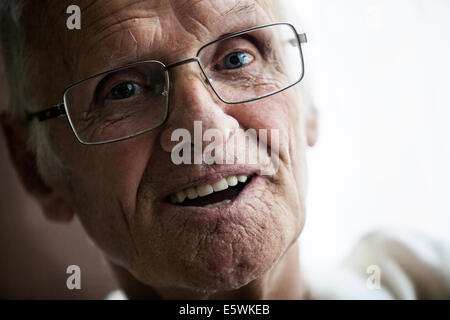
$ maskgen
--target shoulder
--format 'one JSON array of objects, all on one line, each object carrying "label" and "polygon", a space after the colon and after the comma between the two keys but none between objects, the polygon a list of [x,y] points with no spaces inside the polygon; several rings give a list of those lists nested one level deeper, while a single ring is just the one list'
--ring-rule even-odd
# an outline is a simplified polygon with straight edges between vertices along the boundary
[{"label": "shoulder", "polygon": [[397,230],[379,230],[368,233],[358,241],[344,261],[328,274],[315,275],[310,281],[313,296],[326,299],[450,299],[450,248],[445,244],[422,234]]}]

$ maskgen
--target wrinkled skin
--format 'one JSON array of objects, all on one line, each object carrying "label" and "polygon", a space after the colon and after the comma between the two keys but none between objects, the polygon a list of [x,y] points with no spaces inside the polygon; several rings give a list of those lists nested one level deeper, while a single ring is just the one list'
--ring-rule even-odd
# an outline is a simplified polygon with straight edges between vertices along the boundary
[{"label": "wrinkled skin", "polygon": [[[113,265],[130,297],[191,298],[303,298],[305,289],[300,277],[297,255],[297,240],[305,221],[305,186],[306,182],[305,149],[314,140],[306,111],[298,102],[298,86],[277,95],[251,103],[239,105],[227,105],[219,101],[210,88],[204,84],[197,64],[188,64],[171,70],[170,115],[164,125],[148,133],[126,141],[100,146],[84,146],[77,142],[66,120],[61,118],[48,121],[50,145],[63,166],[57,170],[49,159],[39,161],[43,155],[37,152],[39,168],[39,183],[45,185],[45,191],[29,189],[40,201],[45,212],[50,218],[62,220],[77,215],[90,235]],[[278,20],[269,1],[233,1],[229,0],[199,1],[192,0],[154,1],[90,1],[82,6],[82,30],[70,31],[64,29],[67,5],[62,1],[48,10],[44,18],[51,22],[36,27],[37,22],[31,19],[24,25],[27,35],[24,40],[28,49],[35,53],[29,63],[33,66],[26,83],[40,109],[58,102],[65,87],[76,80],[134,61],[155,59],[167,64],[194,56],[202,45],[225,34]],[[243,165],[186,165],[174,166],[169,157],[175,142],[170,141],[170,134],[178,127],[193,131],[193,120],[202,120],[204,129],[217,128],[227,140],[248,128],[280,129],[280,168],[274,176],[257,176],[234,204],[226,209],[180,209],[163,201],[164,197],[179,186],[206,176],[221,176],[225,172],[253,173],[256,168]],[[28,166],[18,163],[19,170],[30,170]],[[38,9],[31,5],[24,14]],[[44,35],[36,42],[36,31]],[[232,14],[223,14],[233,8]]]}]

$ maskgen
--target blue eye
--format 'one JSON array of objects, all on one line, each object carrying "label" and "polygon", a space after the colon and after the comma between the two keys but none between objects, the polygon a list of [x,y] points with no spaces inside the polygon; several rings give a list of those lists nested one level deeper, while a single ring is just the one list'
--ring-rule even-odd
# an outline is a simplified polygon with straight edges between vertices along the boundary
[{"label": "blue eye", "polygon": [[240,68],[250,63],[254,60],[253,56],[245,52],[232,52],[224,57],[223,62],[224,65],[226,69],[235,69]]},{"label": "blue eye", "polygon": [[107,99],[117,100],[126,99],[131,97],[135,95],[136,91],[136,85],[133,83],[128,82],[124,82],[117,85],[112,89],[108,95]]}]

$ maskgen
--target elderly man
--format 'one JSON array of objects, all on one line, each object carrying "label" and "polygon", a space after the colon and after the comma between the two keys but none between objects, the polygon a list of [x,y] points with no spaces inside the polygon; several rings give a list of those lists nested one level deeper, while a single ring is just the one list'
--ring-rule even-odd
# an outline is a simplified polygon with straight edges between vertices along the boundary
[{"label": "elderly man", "polygon": [[[81,3],[81,30],[71,30],[66,27],[68,1],[14,1],[17,25],[10,21],[5,48],[10,74],[15,72],[22,77],[12,86],[22,92],[13,96],[14,112],[2,119],[15,164],[26,188],[40,203],[44,212],[51,220],[66,221],[77,215],[88,232],[114,267],[129,297],[194,298],[304,298],[306,293],[299,270],[297,240],[305,221],[305,149],[315,141],[314,124],[308,124],[306,110],[298,102],[298,83],[303,75],[300,43],[306,39],[289,24],[272,24],[280,19],[273,1],[86,1]],[[196,120],[203,132],[212,129],[221,136],[220,145],[228,146],[248,129],[277,130],[277,165],[271,174],[265,174],[261,164],[239,161],[176,165],[172,159],[177,142],[173,138],[173,131],[182,128],[194,135]],[[13,54],[12,35],[15,30],[19,36],[18,51]],[[249,149],[257,142],[249,138],[250,144],[237,146]],[[244,150],[237,150],[231,157],[236,160]],[[203,149],[209,144],[202,140]]]},{"label": "elderly man", "polygon": [[[298,239],[305,222],[306,173],[305,150],[316,142],[316,122],[314,110],[300,104],[303,69],[302,44],[307,38],[288,23],[275,23],[281,20],[277,3],[269,0],[245,1],[214,0],[208,1],[179,0],[145,1],[78,1],[81,8],[81,29],[68,29],[66,9],[72,4],[66,1],[16,1],[4,2],[2,25],[3,40],[12,95],[12,111],[2,116],[2,123],[12,158],[25,187],[39,202],[46,217],[56,221],[69,221],[75,214],[111,264],[128,298],[200,299],[300,299],[309,298],[308,287],[299,268]],[[265,147],[255,163],[247,157],[249,149],[261,151],[261,144]],[[214,139],[215,149],[205,158],[205,151]],[[193,140],[180,139],[186,132]],[[249,129],[259,134],[248,137]],[[236,144],[241,138],[247,143]]]}]

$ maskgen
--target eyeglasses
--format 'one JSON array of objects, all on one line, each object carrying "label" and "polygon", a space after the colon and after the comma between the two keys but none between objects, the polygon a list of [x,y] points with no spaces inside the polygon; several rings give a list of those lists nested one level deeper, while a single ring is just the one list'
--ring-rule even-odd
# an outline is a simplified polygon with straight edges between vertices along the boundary
[{"label": "eyeglasses", "polygon": [[193,62],[198,64],[206,82],[222,102],[228,104],[237,104],[246,103],[274,95],[295,85],[301,81],[304,75],[304,66],[301,43],[307,43],[306,34],[299,34],[290,23],[274,23],[226,35],[201,47],[195,57],[166,65],[159,61],[153,60],[138,62],[95,75],[70,85],[63,93],[63,103],[39,112],[27,114],[28,120],[38,119],[42,121],[66,115],[73,132],[79,142],[86,145],[106,144],[132,138],[150,131],[162,125],[168,117],[169,105],[169,69]]}]

